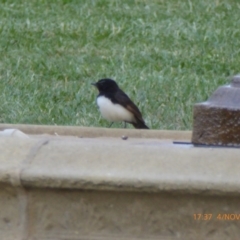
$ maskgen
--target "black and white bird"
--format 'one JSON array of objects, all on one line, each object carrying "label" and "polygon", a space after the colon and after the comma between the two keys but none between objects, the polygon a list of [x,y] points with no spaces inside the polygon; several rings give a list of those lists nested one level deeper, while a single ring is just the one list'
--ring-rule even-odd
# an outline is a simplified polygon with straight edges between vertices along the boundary
[{"label": "black and white bird", "polygon": [[148,129],[142,117],[142,115],[138,108],[124,92],[120,89],[115,81],[111,79],[105,78],[107,79],[102,79],[97,82],[92,84],[98,89],[99,93],[97,97],[97,104],[101,113],[102,117],[111,122],[110,128],[113,122],[124,122],[126,128],[126,123],[132,124],[135,128],[140,129]]}]

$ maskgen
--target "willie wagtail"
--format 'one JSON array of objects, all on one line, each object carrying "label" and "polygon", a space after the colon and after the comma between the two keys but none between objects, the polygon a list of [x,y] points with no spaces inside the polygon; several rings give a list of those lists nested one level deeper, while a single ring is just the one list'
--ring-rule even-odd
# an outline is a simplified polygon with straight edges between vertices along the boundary
[{"label": "willie wagtail", "polygon": [[125,122],[125,128],[127,123],[131,123],[135,128],[140,129],[148,129],[142,117],[142,115],[138,108],[124,92],[120,89],[115,81],[111,79],[102,79],[97,82],[92,84],[98,89],[99,93],[97,97],[97,104],[100,110],[102,117],[111,122],[111,126],[113,122]]}]

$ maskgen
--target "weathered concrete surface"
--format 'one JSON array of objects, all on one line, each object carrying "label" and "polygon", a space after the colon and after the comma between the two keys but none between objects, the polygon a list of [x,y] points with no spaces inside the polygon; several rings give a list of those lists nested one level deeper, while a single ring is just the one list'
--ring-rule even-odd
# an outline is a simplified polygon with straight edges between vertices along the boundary
[{"label": "weathered concrete surface", "polygon": [[129,138],[127,141],[120,138],[95,138],[53,137],[49,136],[47,137],[32,137],[28,139],[4,138],[0,138],[1,157],[0,180],[12,184],[19,185],[18,180],[25,186],[32,187],[42,187],[94,189],[115,189],[156,192],[161,190],[176,191],[184,191],[214,193],[219,193],[240,194],[240,180],[239,176],[240,162],[240,153],[238,149],[214,148],[196,148],[191,145],[174,145],[170,140],[148,139],[143,139]]},{"label": "weathered concrete surface", "polygon": [[[12,187],[1,183],[0,186],[0,239],[9,240],[17,239],[16,240],[22,239],[25,234],[25,217],[26,205],[24,200],[25,198],[23,194],[22,196],[22,191],[16,187]],[[23,196],[23,199],[20,198]]]},{"label": "weathered concrete surface", "polygon": [[22,172],[22,181],[25,186],[51,187],[62,188],[108,189],[146,191],[174,190],[215,193],[219,193],[240,194],[240,180],[239,176],[240,162],[240,153],[238,149],[229,149],[195,148],[191,146],[173,145],[170,141],[166,141],[155,139],[137,139],[129,138],[126,142],[120,138],[98,138],[94,139],[90,138],[70,139],[63,141],[59,138],[50,139],[39,149],[37,154],[28,166]]},{"label": "weathered concrete surface", "polygon": [[176,140],[183,139],[190,139],[192,132],[190,131],[182,131],[160,130],[162,131],[156,130],[147,130],[125,129],[103,128],[80,127],[72,126],[54,126],[40,125],[8,124],[0,124],[0,131],[7,129],[11,129],[15,128],[20,130],[27,134],[35,135],[44,134],[48,134],[56,136],[69,136],[86,137],[90,138],[103,137],[120,137],[123,135],[127,135],[128,137],[139,138],[147,138],[168,139],[172,139]]},{"label": "weathered concrete surface", "polygon": [[[186,195],[166,193],[160,192],[156,193],[115,191],[77,191],[36,189],[29,191],[29,220],[29,228],[28,237],[31,239],[85,239],[98,240],[102,239],[123,240],[137,239],[172,240],[178,239],[185,240],[206,240],[210,239],[219,240],[230,240],[239,239],[240,233],[240,221],[235,219],[233,220],[221,220],[217,219],[218,214],[231,213],[239,213],[239,200],[231,197],[222,197],[194,195]],[[211,219],[207,220],[194,220],[194,214],[201,213],[212,214]]]},{"label": "weathered concrete surface", "polygon": [[[197,148],[190,145],[173,145],[171,139],[189,141],[191,134],[177,133],[176,139],[171,131],[169,135],[165,130],[165,139],[154,137],[142,138],[130,137],[126,140],[121,140],[122,135],[134,136],[139,134],[137,130],[118,130],[110,137],[101,136],[106,130],[90,129],[85,132],[79,127],[75,132],[80,131],[75,135],[81,137],[41,135],[31,135],[27,138],[7,137],[0,137],[0,202],[1,206],[0,219],[0,239],[85,239],[194,239],[238,239],[240,235],[240,210],[239,206],[240,188],[239,172],[240,168],[240,153],[238,149],[218,148]],[[194,214],[212,214],[210,220],[196,220]],[[224,214],[234,214],[228,219],[224,219]],[[162,136],[162,132],[158,130],[157,136]],[[92,131],[92,138],[86,135]],[[70,135],[66,130],[65,135]],[[62,133],[65,131],[57,129]],[[141,132],[152,132],[146,130]]]}]

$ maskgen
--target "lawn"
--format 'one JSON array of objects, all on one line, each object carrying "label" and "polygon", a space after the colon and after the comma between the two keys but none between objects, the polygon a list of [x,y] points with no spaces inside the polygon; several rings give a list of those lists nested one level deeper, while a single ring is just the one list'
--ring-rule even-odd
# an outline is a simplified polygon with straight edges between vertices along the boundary
[{"label": "lawn", "polygon": [[[0,0],[0,92],[1,96],[0,115],[0,123],[24,123],[28,124],[69,125],[106,127],[109,123],[100,117],[95,100],[98,91],[90,83],[106,77],[114,78],[121,87],[139,107],[142,112],[148,126],[155,129],[192,129],[192,110],[194,103],[206,100],[218,86],[229,83],[229,77],[240,72],[240,2],[236,0],[215,1],[203,0],[151,0],[147,1],[115,0],[68,0],[20,0],[16,1]],[[114,127],[123,127],[120,123]]]}]

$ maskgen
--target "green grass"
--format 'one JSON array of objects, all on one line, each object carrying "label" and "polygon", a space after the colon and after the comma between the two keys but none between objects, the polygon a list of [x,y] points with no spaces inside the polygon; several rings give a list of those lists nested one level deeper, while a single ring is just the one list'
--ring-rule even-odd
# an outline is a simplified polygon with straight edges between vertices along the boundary
[{"label": "green grass", "polygon": [[[229,76],[236,74],[240,71],[240,20],[239,16],[240,4],[238,0],[213,1],[205,0],[151,0],[147,1],[115,0],[83,0],[79,1],[57,0],[53,1],[41,0],[20,0],[16,1],[0,0],[0,92],[1,96],[0,115],[0,123],[56,124],[61,125],[100,126],[108,126],[108,122],[101,118],[95,102],[97,91],[89,84],[103,77],[110,77],[116,80],[120,86],[135,102],[143,113],[146,122],[151,128],[160,129],[192,129],[192,110],[194,103],[206,100],[218,86],[229,82]],[[123,127],[120,123],[114,127]]]}]

